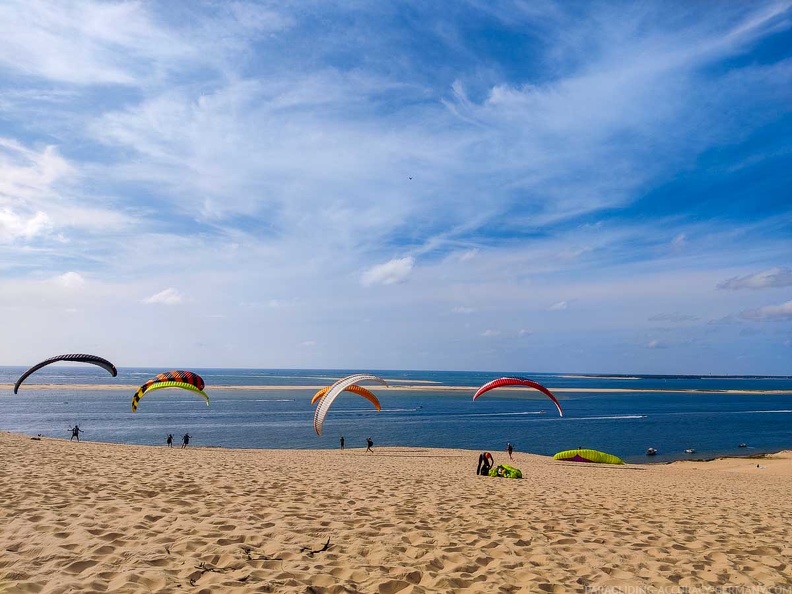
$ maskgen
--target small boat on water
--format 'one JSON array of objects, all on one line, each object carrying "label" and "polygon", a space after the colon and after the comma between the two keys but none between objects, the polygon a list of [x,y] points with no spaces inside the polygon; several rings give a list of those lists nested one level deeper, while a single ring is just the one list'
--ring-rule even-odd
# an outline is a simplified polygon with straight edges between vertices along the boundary
[{"label": "small boat on water", "polygon": [[743,443],[740,443],[739,446],[740,448],[744,448],[747,447],[747,444]]},{"label": "small boat on water", "polygon": [[647,449],[646,454],[648,456],[652,456],[657,454],[657,450],[654,448],[651,447]]},{"label": "small boat on water", "polygon": [[695,449],[691,448],[685,450],[685,453],[690,454],[691,454],[695,453]]}]

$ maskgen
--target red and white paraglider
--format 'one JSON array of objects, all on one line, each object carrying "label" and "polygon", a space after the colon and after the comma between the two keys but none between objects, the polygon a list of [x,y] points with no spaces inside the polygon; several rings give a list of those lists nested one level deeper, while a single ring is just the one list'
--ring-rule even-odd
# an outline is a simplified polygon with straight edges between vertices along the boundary
[{"label": "red and white paraglider", "polygon": [[560,416],[564,415],[560,404],[554,395],[545,387],[538,383],[526,378],[518,377],[501,377],[485,384],[479,388],[473,397],[474,401],[483,394],[493,389],[502,387],[513,386],[524,386],[533,388],[541,392],[550,398],[554,403],[558,410]]}]

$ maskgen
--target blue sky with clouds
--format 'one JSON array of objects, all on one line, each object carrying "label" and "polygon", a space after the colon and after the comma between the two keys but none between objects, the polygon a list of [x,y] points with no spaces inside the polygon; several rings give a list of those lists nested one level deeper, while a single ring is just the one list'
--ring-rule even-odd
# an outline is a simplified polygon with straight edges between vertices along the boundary
[{"label": "blue sky with clouds", "polygon": [[464,369],[539,372],[792,374],[792,4],[788,2],[207,2],[5,1],[0,6],[0,308],[4,326],[0,363],[24,365],[61,352],[96,352],[123,366]]}]

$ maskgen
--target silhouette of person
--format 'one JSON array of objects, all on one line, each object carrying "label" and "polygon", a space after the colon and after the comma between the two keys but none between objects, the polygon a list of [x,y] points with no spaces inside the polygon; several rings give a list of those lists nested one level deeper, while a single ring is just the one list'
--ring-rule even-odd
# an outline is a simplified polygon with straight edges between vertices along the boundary
[{"label": "silhouette of person", "polygon": [[340,449],[344,450],[345,440],[343,434],[340,438]]},{"label": "silhouette of person", "polygon": [[173,436],[172,434],[168,434],[166,441],[168,447],[172,447],[173,443]]},{"label": "silhouette of person", "polygon": [[72,434],[71,435],[70,441],[74,440],[74,438],[77,438],[78,443],[80,441],[79,434],[84,431],[80,429],[78,425],[75,425],[71,430]]},{"label": "silhouette of person", "polygon": [[191,437],[187,432],[183,437],[182,440],[183,441],[182,448],[183,450],[189,443],[189,441]]},{"label": "silhouette of person", "polygon": [[366,452],[372,452],[373,454],[373,448],[372,450],[373,445],[373,441],[371,437],[368,437],[367,440],[367,447]]},{"label": "silhouette of person", "polygon": [[507,442],[507,447],[506,449],[508,453],[509,457],[509,459],[513,461],[512,452],[513,454],[513,447],[511,443],[509,442]]}]

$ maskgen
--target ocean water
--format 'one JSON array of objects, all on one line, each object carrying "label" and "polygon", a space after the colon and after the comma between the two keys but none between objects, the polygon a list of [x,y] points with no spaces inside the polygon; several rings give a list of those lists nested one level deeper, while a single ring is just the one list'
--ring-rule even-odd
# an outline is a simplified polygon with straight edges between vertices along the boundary
[{"label": "ocean water", "polygon": [[[191,445],[233,448],[337,448],[340,435],[344,435],[347,447],[363,447],[369,435],[376,446],[443,447],[501,452],[510,441],[518,451],[547,455],[575,447],[591,448],[614,454],[629,462],[660,462],[678,459],[757,454],[792,448],[792,377],[654,376],[589,376],[585,375],[475,372],[366,370],[387,380],[392,389],[369,386],[383,404],[378,414],[366,400],[347,392],[338,398],[326,418],[322,438],[314,433],[312,397],[316,388],[361,370],[304,370],[192,369],[204,378],[211,405],[195,394],[179,389],[154,391],[144,396],[137,413],[131,413],[131,399],[136,387],[164,369],[121,368],[115,379],[96,366],[53,364],[30,376],[15,396],[9,387],[0,392],[0,430],[68,439],[70,426],[80,424],[83,440],[131,444],[164,445],[166,434],[173,433],[178,444],[183,433],[191,434]],[[565,413],[561,419],[551,401],[534,390],[494,390],[472,402],[476,387],[501,375],[525,375],[556,391]],[[0,384],[13,384],[25,369],[20,367],[0,367]],[[658,449],[658,456],[648,457],[644,454],[649,446]],[[93,384],[99,388],[78,389],[77,384]],[[131,386],[125,389],[107,389],[100,386]],[[39,384],[56,384],[56,388],[42,389]],[[684,452],[690,447],[697,451],[692,456]],[[745,395],[728,391],[750,391]]]}]

